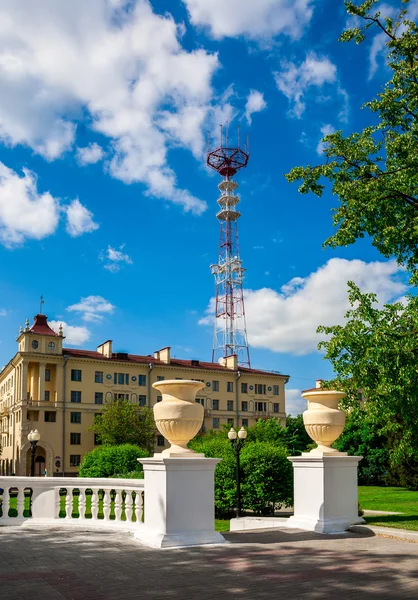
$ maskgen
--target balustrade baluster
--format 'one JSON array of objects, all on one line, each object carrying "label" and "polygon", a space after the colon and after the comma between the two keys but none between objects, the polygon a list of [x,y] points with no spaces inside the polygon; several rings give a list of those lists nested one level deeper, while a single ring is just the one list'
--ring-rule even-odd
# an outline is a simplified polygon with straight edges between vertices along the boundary
[{"label": "balustrade baluster", "polygon": [[71,488],[67,488],[67,491],[65,501],[65,505],[66,519],[71,519],[72,517],[72,508],[73,510],[72,501],[73,497]]},{"label": "balustrade baluster", "polygon": [[91,505],[92,520],[97,520],[98,518],[98,514],[99,508],[98,504],[99,500],[98,489],[96,488],[92,488]]},{"label": "balustrade baluster", "polygon": [[135,515],[137,524],[141,523],[142,519],[142,508],[143,502],[142,493],[141,489],[136,491],[135,504]]},{"label": "balustrade baluster", "polygon": [[114,507],[115,519],[118,523],[121,519],[122,511],[122,490],[116,490],[115,500]]},{"label": "balustrade baluster", "polygon": [[10,499],[9,488],[4,488],[3,492],[2,509],[3,518],[8,518],[9,514],[9,507],[10,509],[9,501]]},{"label": "balustrade baluster", "polygon": [[103,489],[103,508],[104,520],[109,522],[110,518],[111,503],[110,494],[110,490],[106,488],[107,489]]},{"label": "balustrade baluster", "polygon": [[24,514],[24,506],[25,502],[24,489],[23,487],[19,487],[18,489],[17,504],[17,516],[23,518]]},{"label": "balustrade baluster", "polygon": [[[60,518],[61,505],[60,498],[60,490],[61,489],[57,488],[55,490],[55,511],[54,518]],[[33,498],[33,493],[32,496]]]},{"label": "balustrade baluster", "polygon": [[133,506],[132,494],[132,490],[127,490],[126,492],[125,505],[125,509],[126,521],[128,522],[132,522]]},{"label": "balustrade baluster", "polygon": [[79,518],[81,519],[85,519],[86,504],[86,500],[85,489],[81,488],[79,489],[78,506]]}]

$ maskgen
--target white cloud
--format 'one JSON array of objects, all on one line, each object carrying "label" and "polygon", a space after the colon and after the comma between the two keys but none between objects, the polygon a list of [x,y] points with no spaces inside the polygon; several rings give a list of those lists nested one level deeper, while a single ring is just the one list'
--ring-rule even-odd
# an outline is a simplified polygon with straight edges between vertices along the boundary
[{"label": "white cloud", "polygon": [[115,308],[115,306],[101,296],[94,296],[92,295],[81,299],[80,302],[70,306],[65,310],[72,312],[78,312],[82,314],[82,320],[89,322],[98,322],[103,319],[103,315],[112,314]]},{"label": "white cloud", "polygon": [[310,87],[315,87],[320,88],[326,83],[332,83],[336,82],[337,76],[337,68],[328,57],[318,57],[312,52],[307,55],[305,60],[298,66],[294,63],[285,61],[282,64],[282,71],[274,73],[274,75],[277,87],[288,99],[291,105],[291,114],[300,119],[305,109],[305,95]]},{"label": "white cloud", "polygon": [[195,25],[207,27],[214,38],[233,37],[240,35],[253,39],[268,38],[282,33],[293,38],[299,38],[312,16],[312,11],[313,0],[227,0],[183,0],[189,12],[191,22]]},{"label": "white cloud", "polygon": [[0,162],[0,242],[7,247],[11,247],[21,244],[27,239],[41,239],[54,233],[58,226],[60,214],[59,201],[48,192],[42,194],[38,193],[36,175],[27,169],[23,169],[23,177]]},{"label": "white cloud", "polygon": [[28,239],[42,239],[53,234],[57,230],[62,211],[67,215],[67,232],[74,237],[98,228],[92,219],[92,213],[76,199],[68,206],[61,206],[59,198],[54,198],[49,192],[39,193],[37,187],[37,178],[35,173],[24,168],[21,175],[0,162],[0,243],[7,247],[12,248],[23,243]]},{"label": "white cloud", "polygon": [[120,268],[120,263],[133,264],[131,257],[127,254],[123,253],[122,251],[126,244],[122,244],[118,249],[113,248],[109,245],[105,253],[101,253],[100,259],[104,261],[109,261],[103,267],[113,273],[119,272]]},{"label": "white cloud", "polygon": [[245,115],[248,123],[251,124],[252,119],[250,118],[253,113],[259,112],[263,110],[267,107],[267,103],[265,102],[264,97],[262,93],[256,90],[251,90],[249,96],[248,94],[247,101],[245,107]]},{"label": "white cloud", "polygon": [[94,164],[98,162],[103,159],[104,153],[102,147],[96,143],[92,143],[85,147],[78,147],[76,153],[79,164],[84,165],[90,164]]},{"label": "white cloud", "polygon": [[67,221],[66,230],[69,235],[73,237],[78,237],[85,233],[91,232],[98,229],[99,225],[94,222],[92,213],[84,206],[80,203],[78,199],[74,199],[70,205],[66,209]]},{"label": "white cloud", "polygon": [[320,128],[321,138],[318,143],[316,149],[316,150],[319,155],[323,154],[326,143],[322,142],[322,139],[326,136],[335,132],[336,131],[334,127],[330,124],[325,124]]},{"label": "white cloud", "polygon": [[297,389],[285,389],[285,406],[286,414],[290,414],[292,416],[296,416],[303,413],[307,408],[307,403],[306,399],[302,398],[301,394],[301,390]]},{"label": "white cloud", "polygon": [[[347,281],[352,280],[365,292],[375,292],[381,304],[389,302],[402,296],[407,289],[407,285],[398,277],[401,271],[395,261],[367,263],[363,261],[334,258],[307,277],[295,277],[282,287],[280,292],[270,288],[245,291],[245,307],[249,342],[253,347],[266,348],[276,352],[291,353],[297,355],[304,355],[315,351],[323,336],[316,333],[318,326],[343,324],[345,314],[349,308],[347,293]],[[213,324],[214,302],[212,298],[207,311],[207,316],[200,320],[199,324]]]},{"label": "white cloud", "polygon": [[53,320],[48,323],[54,331],[58,332],[60,324],[63,328],[63,333],[66,338],[65,341],[65,345],[76,346],[83,345],[90,339],[91,333],[87,327],[83,326],[72,326],[63,321],[55,321]]},{"label": "white cloud", "polygon": [[[73,0],[69,2],[55,2],[48,0],[3,0],[0,7],[0,85],[2,92],[2,109],[0,119],[0,139],[10,145],[25,144],[48,159],[57,158],[74,146],[75,122],[86,117],[93,129],[109,141],[105,150],[110,159],[106,168],[111,175],[127,183],[142,182],[150,195],[179,204],[187,211],[199,214],[206,210],[206,203],[195,197],[188,191],[177,187],[176,174],[168,163],[167,153],[172,146],[183,146],[195,153],[202,152],[204,147],[203,124],[212,110],[213,92],[211,84],[212,75],[219,66],[218,57],[200,48],[189,51],[180,46],[181,30],[169,14],[154,14],[148,0]],[[81,156],[97,157],[98,152],[81,150]]]}]

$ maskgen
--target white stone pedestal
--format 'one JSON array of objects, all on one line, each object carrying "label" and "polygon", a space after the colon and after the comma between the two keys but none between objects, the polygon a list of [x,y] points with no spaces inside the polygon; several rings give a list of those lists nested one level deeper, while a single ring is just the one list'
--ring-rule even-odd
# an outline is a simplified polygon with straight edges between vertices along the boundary
[{"label": "white stone pedestal", "polygon": [[214,528],[214,470],[220,459],[204,458],[169,458],[158,456],[153,458],[139,459],[144,468],[145,491],[144,496],[144,525],[134,536],[143,543],[152,547],[163,548],[210,544],[220,544],[226,541]]},{"label": "white stone pedestal", "polygon": [[358,516],[358,495],[357,472],[358,464],[362,457],[354,456],[315,456],[307,454],[299,457],[289,457],[294,469],[294,515],[288,519],[287,527],[323,533],[335,533],[344,531],[354,524],[364,523],[363,519]]}]

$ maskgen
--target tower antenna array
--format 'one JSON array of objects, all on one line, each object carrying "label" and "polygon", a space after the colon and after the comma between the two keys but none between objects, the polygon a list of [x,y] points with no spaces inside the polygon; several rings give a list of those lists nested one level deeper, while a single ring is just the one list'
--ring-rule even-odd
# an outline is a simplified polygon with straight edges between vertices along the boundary
[{"label": "tower antenna array", "polygon": [[227,121],[224,134],[224,127],[220,125],[220,147],[210,150],[209,136],[207,146],[207,165],[219,173],[223,178],[222,182],[218,185],[221,195],[218,201],[220,209],[216,216],[220,224],[220,240],[217,264],[211,264],[211,271],[215,278],[216,298],[214,337],[212,355],[212,362],[222,362],[225,357],[236,354],[239,366],[250,367],[250,359],[246,327],[243,291],[242,287],[245,270],[242,266],[239,249],[238,220],[241,214],[237,209],[240,199],[235,193],[238,185],[232,178],[239,169],[246,167],[249,157],[247,143],[244,151],[240,146],[240,131],[238,127],[237,143],[235,147],[230,146],[229,135],[229,126]]}]

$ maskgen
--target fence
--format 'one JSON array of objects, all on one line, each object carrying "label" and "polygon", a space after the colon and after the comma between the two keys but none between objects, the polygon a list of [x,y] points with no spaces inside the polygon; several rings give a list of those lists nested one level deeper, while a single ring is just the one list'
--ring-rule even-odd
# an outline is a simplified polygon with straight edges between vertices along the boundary
[{"label": "fence", "polygon": [[98,478],[65,478],[61,479],[44,477],[0,477],[0,525],[45,524],[86,526],[136,530],[142,526],[143,516],[144,480],[133,480]]}]

